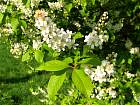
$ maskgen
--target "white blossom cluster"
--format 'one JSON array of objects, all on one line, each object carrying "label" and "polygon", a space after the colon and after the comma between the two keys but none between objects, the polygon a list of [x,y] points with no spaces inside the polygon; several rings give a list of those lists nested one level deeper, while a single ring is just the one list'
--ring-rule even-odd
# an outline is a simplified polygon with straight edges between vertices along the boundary
[{"label": "white blossom cluster", "polygon": [[32,10],[31,9],[26,7],[23,3],[22,0],[10,0],[11,3],[17,7],[17,10],[21,10],[21,12],[25,14],[25,16],[29,17],[32,16]]},{"label": "white blossom cluster", "polygon": [[[90,77],[93,82],[98,82],[100,84],[108,82],[112,83],[111,82],[113,81],[115,72],[115,68],[114,68],[117,55],[117,53],[112,52],[112,54],[108,54],[108,55],[105,60],[103,60],[100,66],[97,66],[97,68],[92,68],[87,66],[86,65],[84,70],[86,74]],[[97,99],[101,99],[106,97],[107,93],[110,97],[111,95],[111,98],[116,98],[116,93],[115,88],[111,87],[106,88],[108,89],[104,88],[103,88],[99,86],[97,86],[97,89],[96,87],[94,94],[93,92],[92,97],[96,97]]]},{"label": "white blossom cluster", "polygon": [[39,5],[40,1],[43,1],[41,0],[31,0],[31,8],[37,7]]},{"label": "white blossom cluster", "polygon": [[41,46],[43,42],[40,41],[42,40],[37,39],[39,40],[33,40],[33,49],[39,49]]},{"label": "white blossom cluster", "polygon": [[4,13],[7,7],[7,5],[1,4],[0,5],[0,12],[3,13]]},{"label": "white blossom cluster", "polygon": [[126,73],[125,71],[125,75],[128,77],[126,78],[129,78],[135,77],[135,74],[129,73],[128,71]]},{"label": "white blossom cluster", "polygon": [[[91,80],[96,81],[100,83],[105,82],[109,82],[111,78],[111,76],[113,76],[115,72],[115,68],[114,67],[115,63],[114,62],[116,61],[117,53],[112,52],[112,54],[108,54],[108,58],[107,56],[106,59],[102,61],[101,65],[99,66],[96,67],[98,68],[89,68],[87,65],[85,68],[85,73],[90,76]],[[111,63],[110,61],[111,59]]]},{"label": "white blossom cluster", "polygon": [[46,12],[43,10],[37,10],[35,14],[35,26],[42,31],[41,32],[41,33],[43,37],[43,39],[48,45],[48,47],[50,47],[55,50],[59,52],[62,50],[63,52],[67,46],[70,49],[73,45],[75,41],[73,40],[72,39],[72,33],[73,35],[72,31],[67,30],[65,31],[62,27],[61,29],[57,28],[56,24],[53,22],[51,18],[47,16],[47,12]]},{"label": "white blossom cluster", "polygon": [[138,47],[133,47],[135,48],[131,48],[130,51],[131,54],[139,54],[140,52],[140,48]]},{"label": "white blossom cluster", "polygon": [[90,35],[86,35],[85,38],[84,42],[88,43],[86,44],[92,47],[90,48],[93,49],[96,47],[100,47],[98,48],[102,49],[102,46],[103,42],[107,42],[109,38],[108,34],[107,36],[107,31],[105,30],[103,30],[103,28],[106,24],[106,20],[108,19],[108,12],[104,12],[96,27],[95,26],[91,33],[88,34]]},{"label": "white blossom cluster", "polygon": [[102,99],[106,99],[107,97],[108,96],[112,98],[116,98],[117,94],[117,92],[116,92],[114,87],[110,87],[106,88],[97,87],[95,90],[95,92],[96,93],[92,94],[91,98],[96,98],[100,100]]},{"label": "white blossom cluster", "polygon": [[3,33],[8,34],[12,34],[13,32],[12,28],[10,23],[6,23],[2,29],[3,29],[2,32]]},{"label": "white blossom cluster", "polygon": [[49,99],[47,89],[44,89],[40,87],[38,87],[35,92],[32,87],[31,89],[30,87],[30,93],[31,91],[32,95],[36,96],[39,95],[37,96],[41,95],[40,100],[39,98],[40,102],[44,102],[48,103]]},{"label": "white blossom cluster", "polygon": [[15,58],[19,58],[20,55],[22,55],[22,52],[27,50],[28,49],[28,45],[27,45],[23,43],[14,43],[11,47],[10,52],[13,54]]},{"label": "white blossom cluster", "polygon": [[61,2],[48,2],[49,7],[54,10],[58,10],[62,8],[63,7],[63,3]]}]

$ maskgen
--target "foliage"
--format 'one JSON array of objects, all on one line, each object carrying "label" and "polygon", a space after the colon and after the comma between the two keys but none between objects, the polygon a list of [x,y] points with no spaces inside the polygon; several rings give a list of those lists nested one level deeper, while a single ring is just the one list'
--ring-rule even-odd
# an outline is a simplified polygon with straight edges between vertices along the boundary
[{"label": "foliage", "polygon": [[[32,78],[25,82],[10,85],[6,83],[1,83],[0,89],[0,94],[2,93],[0,100],[0,103],[8,105],[15,104],[38,104],[60,105],[58,104],[67,105],[95,105],[93,104],[100,105],[104,104],[109,105],[138,105],[140,102],[140,96],[139,91],[140,82],[139,78],[140,74],[140,34],[139,36],[140,30],[140,2],[136,0],[58,0],[4,0],[0,2],[0,33],[1,43],[0,47],[8,48],[5,50],[0,50],[1,57],[0,70],[2,72],[9,72],[8,69],[17,73],[21,70],[26,78]],[[21,75],[12,73],[8,73],[8,80],[16,77],[16,82]],[[2,73],[0,78],[7,78],[5,74]],[[24,94],[29,96],[23,98],[19,96]],[[2,61],[7,59],[6,56],[10,57],[5,63]],[[4,90],[6,86],[9,86],[10,90],[8,90],[8,87]],[[16,63],[15,67],[14,64],[10,62]],[[30,97],[32,101],[30,102]],[[41,75],[37,74],[41,73]]]}]

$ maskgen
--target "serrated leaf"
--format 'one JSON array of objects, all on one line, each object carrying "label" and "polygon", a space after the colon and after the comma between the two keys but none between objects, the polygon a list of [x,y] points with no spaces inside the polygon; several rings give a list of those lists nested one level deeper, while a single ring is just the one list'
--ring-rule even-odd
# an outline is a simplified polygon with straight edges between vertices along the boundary
[{"label": "serrated leaf", "polygon": [[39,66],[36,70],[40,70],[53,71],[59,71],[69,67],[70,66],[66,63],[62,61],[56,60],[51,60],[53,61],[49,61]]},{"label": "serrated leaf", "polygon": [[64,73],[60,75],[52,75],[50,78],[47,89],[48,89],[48,95],[50,99],[54,100],[55,96],[56,95],[58,91],[61,87],[66,77],[66,73]]},{"label": "serrated leaf", "polygon": [[4,15],[4,14],[0,13],[0,23],[1,25]]},{"label": "serrated leaf", "polygon": [[91,93],[93,89],[93,85],[89,77],[86,75],[85,74],[83,70],[73,70],[72,76],[72,80],[77,89],[82,93],[88,97],[90,97]]},{"label": "serrated leaf", "polygon": [[35,58],[38,63],[42,63],[43,61],[44,55],[42,51],[38,50],[36,50],[35,53]]},{"label": "serrated leaf", "polygon": [[75,40],[83,37],[83,35],[79,32],[77,32],[73,38],[75,39]]},{"label": "serrated leaf", "polygon": [[19,24],[19,22],[17,18],[12,18],[11,20],[11,24],[13,31],[17,32],[15,31],[17,31],[17,28]]},{"label": "serrated leaf", "polygon": [[22,57],[22,61],[25,62],[23,61],[28,61],[30,59],[30,55],[29,52],[27,52],[23,54]]}]

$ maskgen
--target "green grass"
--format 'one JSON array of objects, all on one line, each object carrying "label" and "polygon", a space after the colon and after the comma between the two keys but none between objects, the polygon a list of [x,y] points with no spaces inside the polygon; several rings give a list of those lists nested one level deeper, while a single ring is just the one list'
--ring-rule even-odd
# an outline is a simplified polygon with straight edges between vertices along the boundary
[{"label": "green grass", "polygon": [[13,57],[10,53],[9,49],[8,44],[4,43],[5,42],[0,42],[0,105],[44,105],[38,99],[38,97],[32,95],[30,91],[29,90],[30,88],[34,88],[35,89],[39,86],[43,86],[48,82],[48,78],[47,74],[40,73],[36,72],[34,72],[30,74],[27,72],[30,70],[26,63],[21,62],[20,60]]}]

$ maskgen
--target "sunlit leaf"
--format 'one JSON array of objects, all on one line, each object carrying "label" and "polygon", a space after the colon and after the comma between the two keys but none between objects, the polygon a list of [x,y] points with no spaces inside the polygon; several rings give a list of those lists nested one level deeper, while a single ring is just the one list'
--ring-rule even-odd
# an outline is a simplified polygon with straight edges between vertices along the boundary
[{"label": "sunlit leaf", "polygon": [[22,57],[22,61],[25,62],[23,61],[28,61],[30,59],[30,55],[29,52],[27,52],[23,54]]},{"label": "sunlit leaf", "polygon": [[36,70],[40,70],[53,71],[59,71],[69,67],[70,66],[66,63],[62,61],[57,60],[53,60],[51,61],[45,62],[45,63],[39,66]]},{"label": "sunlit leaf", "polygon": [[0,13],[0,23],[1,25],[4,15],[4,14]]},{"label": "sunlit leaf", "polygon": [[36,50],[35,53],[35,58],[37,62],[42,63],[43,61],[44,55],[42,51],[38,50]]},{"label": "sunlit leaf", "polygon": [[85,74],[83,70],[73,70],[72,76],[72,80],[78,90],[82,93],[88,97],[90,97],[91,93],[93,89],[93,85],[89,77],[86,75]]},{"label": "sunlit leaf", "polygon": [[52,75],[50,78],[47,89],[48,89],[48,95],[50,99],[54,100],[55,99],[55,95],[56,95],[58,91],[61,87],[66,77],[66,73],[62,73],[64,74],[56,75]]}]

